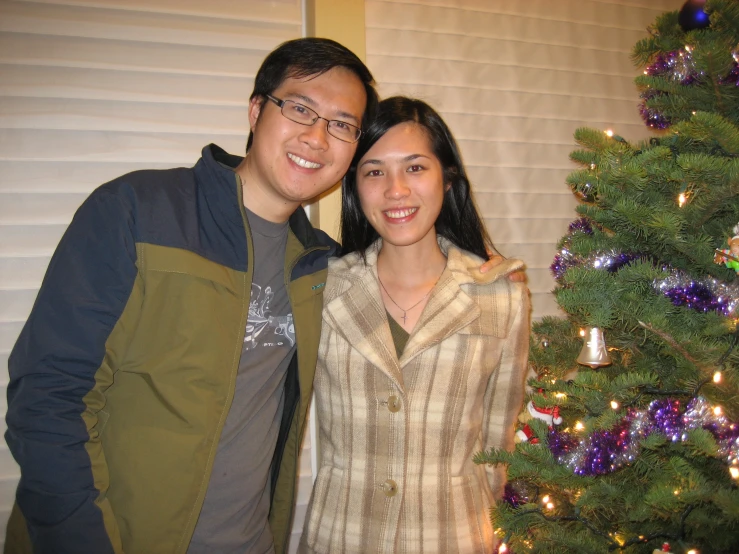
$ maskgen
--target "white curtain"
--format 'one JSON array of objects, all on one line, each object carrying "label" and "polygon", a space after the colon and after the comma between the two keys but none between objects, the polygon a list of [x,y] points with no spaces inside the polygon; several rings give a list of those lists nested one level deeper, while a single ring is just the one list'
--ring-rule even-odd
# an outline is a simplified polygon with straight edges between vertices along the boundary
[{"label": "white curtain", "polygon": [[683,0],[528,0],[517,2],[498,0],[366,0],[367,56],[369,65],[379,83],[382,97],[399,94],[421,97],[439,110],[456,135],[473,184],[477,201],[497,249],[507,256],[523,258],[527,265],[535,317],[560,313],[550,293],[554,285],[549,269],[559,240],[565,233],[569,222],[575,218],[575,199],[563,180],[574,167],[567,155],[574,149],[573,132],[580,125],[612,130],[631,141],[649,135],[638,114],[638,93],[632,81],[638,72],[629,59],[632,46],[647,34],[646,29],[661,12],[679,9]]}]

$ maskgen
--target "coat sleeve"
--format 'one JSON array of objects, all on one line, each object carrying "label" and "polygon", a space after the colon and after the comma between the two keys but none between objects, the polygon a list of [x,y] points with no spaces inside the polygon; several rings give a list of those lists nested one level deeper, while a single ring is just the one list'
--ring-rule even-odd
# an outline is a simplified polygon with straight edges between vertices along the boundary
[{"label": "coat sleeve", "polygon": [[106,344],[130,297],[136,276],[136,251],[132,211],[118,195],[101,188],[94,192],[80,207],[54,253],[31,313],[10,355],[6,441],[22,472],[15,501],[22,512],[36,554],[105,554],[123,552],[115,518],[106,496],[108,485],[107,465],[96,427],[100,410],[104,405],[103,391],[112,383],[114,354]]},{"label": "coat sleeve", "polygon": [[[530,328],[530,301],[528,288],[521,283],[506,283],[510,288],[510,313],[508,329],[503,345],[499,366],[490,376],[484,399],[483,431],[485,448],[495,447],[511,450],[514,446],[515,423],[523,402],[526,376],[528,368],[528,359]],[[501,499],[506,479],[506,468],[502,466],[486,466],[488,481],[495,499]]]}]

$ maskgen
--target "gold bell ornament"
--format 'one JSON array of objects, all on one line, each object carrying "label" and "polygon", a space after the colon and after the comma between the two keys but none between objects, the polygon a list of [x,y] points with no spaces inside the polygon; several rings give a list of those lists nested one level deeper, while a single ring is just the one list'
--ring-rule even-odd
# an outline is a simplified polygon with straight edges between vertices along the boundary
[{"label": "gold bell ornament", "polygon": [[589,327],[586,331],[581,333],[584,337],[584,343],[581,351],[576,361],[580,364],[594,368],[611,365],[612,361],[606,347],[605,341],[602,329],[595,327]]}]

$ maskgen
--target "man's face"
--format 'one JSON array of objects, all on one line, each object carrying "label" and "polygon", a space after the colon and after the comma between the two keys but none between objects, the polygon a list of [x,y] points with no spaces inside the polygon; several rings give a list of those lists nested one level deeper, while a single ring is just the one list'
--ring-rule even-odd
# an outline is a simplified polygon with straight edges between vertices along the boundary
[{"label": "man's face", "polygon": [[[261,98],[255,98],[250,103],[249,116],[254,139],[245,162],[246,168],[242,175],[247,190],[244,195],[245,206],[267,220],[282,221],[299,205],[325,192],[340,180],[346,172],[356,149],[357,144],[344,142],[327,133],[327,122],[321,118],[311,126],[302,125],[285,118],[277,104]],[[321,75],[298,79],[287,78],[271,95],[280,100],[290,100],[305,105],[327,120],[340,120],[359,127],[366,104],[366,94],[363,84],[355,74],[339,66]]]}]

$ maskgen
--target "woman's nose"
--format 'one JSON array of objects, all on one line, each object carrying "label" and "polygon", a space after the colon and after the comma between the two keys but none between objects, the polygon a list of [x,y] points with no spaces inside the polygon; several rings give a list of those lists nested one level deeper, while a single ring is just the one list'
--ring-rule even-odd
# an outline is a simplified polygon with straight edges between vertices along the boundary
[{"label": "woman's nose", "polygon": [[394,199],[402,198],[408,195],[410,191],[410,189],[405,181],[402,177],[395,176],[391,176],[388,185],[386,192],[386,197]]}]

